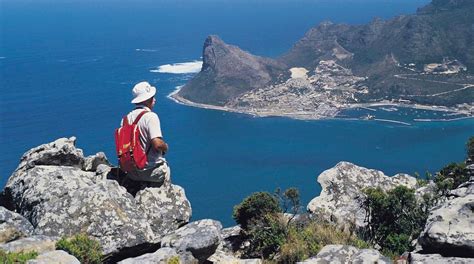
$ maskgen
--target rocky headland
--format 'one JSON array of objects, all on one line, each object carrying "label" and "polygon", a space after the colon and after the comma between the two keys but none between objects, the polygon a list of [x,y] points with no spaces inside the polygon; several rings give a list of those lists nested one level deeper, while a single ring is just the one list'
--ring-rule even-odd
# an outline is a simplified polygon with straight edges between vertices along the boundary
[{"label": "rocky headland", "polygon": [[472,41],[474,34],[472,30],[474,6],[471,0],[434,0],[415,14],[400,16],[387,21],[376,19],[365,25],[334,24],[330,22],[324,22],[308,31],[288,52],[275,59],[256,56],[226,43],[217,36],[211,35],[205,40],[203,48],[203,65],[201,71],[190,81],[170,96],[177,102],[192,106],[244,113],[259,116],[285,116],[301,119],[318,119],[336,116],[343,109],[382,103],[413,107],[420,107],[437,110],[441,109],[472,116],[474,111],[474,48]]},{"label": "rocky headland", "polygon": [[[103,251],[104,261],[108,263],[178,263],[224,263],[262,263],[261,259],[244,259],[241,253],[242,248],[248,247],[250,242],[243,237],[239,226],[224,228],[218,220],[206,219],[190,222],[192,212],[190,203],[186,197],[184,189],[167,181],[162,186],[146,187],[132,195],[126,187],[121,185],[116,179],[114,170],[103,153],[85,157],[81,149],[75,147],[75,138],[62,138],[34,148],[23,154],[19,165],[10,177],[1,195],[0,218],[0,249],[7,252],[36,251],[40,255],[27,263],[79,263],[78,259],[62,250],[57,250],[55,244],[62,237],[78,234],[85,234],[99,242]],[[432,208],[424,229],[416,241],[417,245],[413,252],[406,252],[400,263],[474,263],[474,177],[469,181],[450,192],[447,198]],[[400,184],[415,189],[418,196],[431,192],[433,187],[432,183],[419,187],[416,178],[401,173],[390,178],[379,171],[367,169],[347,162],[342,162],[324,172],[316,178],[322,187],[322,193],[307,205],[308,212],[344,229],[352,229],[364,226],[363,218],[366,214],[359,201],[365,187],[377,187],[388,190]],[[384,256],[375,249],[361,249],[346,245],[326,245],[318,254],[301,263],[392,263],[391,259]],[[474,176],[474,165],[470,165],[469,172]]]}]

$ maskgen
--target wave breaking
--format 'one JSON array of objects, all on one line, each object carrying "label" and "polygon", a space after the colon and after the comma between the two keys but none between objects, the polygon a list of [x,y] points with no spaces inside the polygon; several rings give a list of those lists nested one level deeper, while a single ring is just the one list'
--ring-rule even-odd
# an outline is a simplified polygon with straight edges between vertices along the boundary
[{"label": "wave breaking", "polygon": [[201,70],[203,62],[199,61],[195,60],[197,61],[178,63],[161,65],[155,69],[150,70],[150,72],[164,73],[179,74],[197,73]]}]

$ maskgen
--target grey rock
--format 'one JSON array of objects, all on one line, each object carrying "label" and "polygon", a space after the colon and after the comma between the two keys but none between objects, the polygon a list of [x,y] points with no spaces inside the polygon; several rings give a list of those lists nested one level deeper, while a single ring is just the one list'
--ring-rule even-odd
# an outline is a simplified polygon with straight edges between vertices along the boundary
[{"label": "grey rock", "polygon": [[238,236],[241,234],[242,228],[238,225],[230,227],[227,228],[223,228],[221,231],[223,240],[224,239],[229,238],[231,237]]},{"label": "grey rock", "polygon": [[1,249],[7,252],[16,252],[14,253],[22,252],[26,252],[35,251],[41,254],[41,253],[55,250],[55,245],[59,238],[57,237],[52,237],[40,235],[37,235],[29,237],[23,238],[4,244],[0,244],[0,249]]},{"label": "grey rock", "polygon": [[[113,168],[107,165],[103,164],[99,164],[97,167],[95,172],[96,176],[93,180],[95,181],[95,183],[102,181],[105,181],[111,173],[111,172]],[[113,169],[116,170],[116,168]]]},{"label": "grey rock", "polygon": [[356,264],[371,264],[375,263],[380,264],[388,264],[393,262],[389,259],[389,258],[382,255],[379,251],[372,249],[362,249],[353,255],[351,259],[351,263]]},{"label": "grey rock", "polygon": [[56,250],[54,251],[50,251],[39,255],[36,259],[30,260],[25,263],[29,264],[80,264],[80,261],[75,257],[62,250]]},{"label": "grey rock", "polygon": [[99,240],[108,261],[116,261],[128,256],[146,253],[156,249],[162,236],[175,230],[180,226],[188,222],[191,215],[191,207],[182,188],[171,184],[157,188],[148,188],[141,191],[135,198],[114,180],[107,179],[112,170],[105,156],[101,153],[84,158],[81,150],[74,147],[75,138],[58,140],[32,149],[24,154],[21,162],[6,184],[1,201],[28,219],[35,229],[36,234],[55,236],[67,236],[82,233]]},{"label": "grey rock", "polygon": [[306,264],[343,264],[347,263],[360,264],[367,264],[378,263],[382,264],[389,263],[393,263],[390,259],[380,254],[377,250],[371,249],[358,249],[352,246],[344,245],[327,245],[314,257],[308,259],[297,263]]},{"label": "grey rock", "polygon": [[310,201],[307,207],[308,211],[312,213],[318,213],[327,220],[334,222],[342,226],[346,226],[352,224],[356,227],[360,227],[364,226],[365,211],[361,206],[360,200],[363,194],[362,189],[369,187],[379,187],[386,191],[391,189],[398,185],[402,185],[411,188],[415,188],[417,183],[416,178],[410,176],[406,174],[398,174],[392,177],[386,176],[383,172],[360,167],[348,162],[339,162],[336,166],[321,173],[317,178],[322,188],[321,195]]},{"label": "grey rock", "polygon": [[11,201],[17,211],[28,219],[36,227],[36,217],[42,204],[61,199],[61,198],[78,189],[93,185],[95,176],[95,172],[85,172],[78,168],[66,166],[49,166],[39,165],[27,170],[17,170],[9,179],[3,191],[9,194]]},{"label": "grey rock", "polygon": [[410,253],[409,259],[409,263],[412,264],[472,264],[474,263],[474,259],[470,258],[447,257],[444,257],[438,254],[424,254]]},{"label": "grey rock", "polygon": [[105,255],[117,253],[123,248],[129,248],[137,245],[149,243],[156,243],[157,239],[154,234],[142,211],[138,210],[138,205],[129,193],[115,181],[108,180],[108,181],[85,187],[72,191],[66,195],[41,204],[40,209],[35,217],[36,229],[37,233],[48,235],[64,235],[68,236],[84,232],[100,241]]},{"label": "grey rock", "polygon": [[105,153],[102,152],[98,152],[97,154],[90,156],[86,157],[84,160],[83,168],[81,168],[85,171],[96,171],[98,166],[100,165],[104,165],[111,166],[111,165],[107,159]]},{"label": "grey rock", "polygon": [[350,263],[351,257],[358,252],[358,249],[352,246],[342,245],[327,245],[318,253],[316,257],[311,258],[300,263],[308,264],[317,263],[335,263],[333,264],[342,263]]},{"label": "grey rock", "polygon": [[221,232],[222,226],[220,222],[209,219],[205,219],[190,223],[180,228],[173,233],[162,238],[161,242],[162,246],[175,248],[179,252],[184,252],[188,251],[192,253],[194,257],[200,261],[204,261],[214,253],[221,241]]},{"label": "grey rock", "polygon": [[238,258],[227,252],[218,250],[206,260],[210,262],[218,264],[260,264],[263,262],[259,259],[242,259]]},{"label": "grey rock", "polygon": [[423,248],[423,252],[432,253],[439,253],[446,256],[474,257],[474,194],[469,194],[446,201],[431,211],[424,230],[420,235],[418,242]]},{"label": "grey rock", "polygon": [[237,258],[239,258],[242,256],[244,247],[243,244],[245,243],[246,239],[241,233],[242,228],[238,225],[231,227],[222,229],[221,231],[222,239],[221,246],[220,244],[218,250],[224,252]]},{"label": "grey rock", "polygon": [[150,224],[153,231],[156,235],[162,236],[171,232],[177,229],[181,226],[189,222],[192,212],[191,205],[187,199],[183,188],[179,186],[170,184],[166,184],[158,188],[147,188],[138,192],[135,197],[135,199],[139,208],[144,214]]},{"label": "grey rock", "polygon": [[84,158],[82,150],[75,147],[75,143],[76,139],[74,136],[70,138],[60,138],[53,142],[41,145],[32,149],[25,153],[22,157],[19,165],[17,169],[22,169],[30,167],[37,165],[52,165],[71,166],[79,168],[82,168],[84,163]]},{"label": "grey rock", "polygon": [[19,238],[28,236],[32,234],[34,229],[30,222],[22,216],[14,212],[8,210],[0,205],[0,243],[5,243]]},{"label": "grey rock", "polygon": [[152,264],[156,263],[157,264],[168,263],[172,259],[179,259],[180,263],[191,264],[199,262],[188,252],[178,253],[175,249],[167,247],[163,247],[156,251],[157,252],[145,254],[141,256],[133,258],[128,258],[117,263],[122,264]]},{"label": "grey rock", "polygon": [[464,183],[460,185],[455,189],[451,191],[449,195],[455,197],[463,197],[470,194],[474,194],[474,178],[472,179],[471,179],[467,182]]},{"label": "grey rock", "polygon": [[37,165],[27,170],[17,170],[9,180],[5,188],[10,195],[12,202],[20,213],[29,219],[35,228],[36,233],[54,236],[65,236],[85,232],[90,236],[98,238],[104,250],[104,255],[117,253],[122,249],[145,243],[156,243],[157,241],[143,213],[139,211],[138,206],[133,197],[115,181],[106,181],[95,172],[87,172],[75,167],[65,166],[53,166]]}]

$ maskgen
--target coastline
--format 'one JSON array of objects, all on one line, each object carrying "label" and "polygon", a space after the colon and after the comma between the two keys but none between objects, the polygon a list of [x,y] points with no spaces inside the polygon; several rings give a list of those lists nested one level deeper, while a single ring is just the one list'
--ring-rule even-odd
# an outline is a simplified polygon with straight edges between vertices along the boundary
[{"label": "coastline", "polygon": [[[179,91],[185,85],[177,86],[174,91],[167,95],[168,98],[179,104],[199,108],[237,113],[250,115],[256,117],[286,117],[299,120],[307,120],[338,119],[361,120],[366,120],[359,118],[352,118],[336,117],[341,111],[349,109],[362,108],[367,110],[376,111],[375,109],[371,109],[370,107],[379,107],[384,106],[408,108],[441,112],[448,112],[457,115],[464,115],[466,116],[449,119],[414,119],[413,122],[446,122],[474,118],[474,116],[469,114],[468,111],[442,106],[435,106],[416,104],[385,102],[363,103],[346,105],[342,105],[336,110],[335,110],[333,115],[322,115],[315,112],[308,112],[304,111],[287,113],[275,111],[254,111],[237,109],[224,106],[218,106],[193,102],[178,95]],[[405,125],[411,125],[411,124],[395,120],[381,119],[366,119],[369,120],[397,123]]]},{"label": "coastline", "polygon": [[256,117],[286,117],[294,119],[303,120],[316,120],[334,118],[339,111],[333,116],[321,116],[316,113],[312,112],[305,112],[303,111],[299,112],[285,113],[272,111],[264,112],[256,112],[248,111],[222,106],[218,106],[206,104],[196,103],[188,100],[182,97],[177,94],[182,86],[178,86],[175,91],[174,91],[166,96],[170,99],[179,104],[199,108],[229,112],[244,114],[250,115]]}]

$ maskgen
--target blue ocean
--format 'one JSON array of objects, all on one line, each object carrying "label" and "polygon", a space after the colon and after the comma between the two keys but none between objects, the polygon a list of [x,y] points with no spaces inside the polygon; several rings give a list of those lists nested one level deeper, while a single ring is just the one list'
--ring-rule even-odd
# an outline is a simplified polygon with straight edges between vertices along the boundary
[{"label": "blue ocean", "polygon": [[[193,220],[208,218],[219,219],[226,227],[235,224],[231,218],[233,206],[254,191],[272,191],[277,188],[298,187],[304,205],[320,193],[316,175],[342,161],[349,161],[361,166],[381,170],[388,174],[436,171],[449,162],[463,160],[465,156],[465,141],[474,134],[474,119],[422,122],[414,119],[447,119],[448,113],[412,109],[379,107],[371,109],[354,109],[341,114],[354,119],[340,119],[304,121],[278,117],[256,118],[248,115],[195,108],[178,104],[166,96],[193,77],[196,65],[201,59],[202,46],[207,34],[217,34],[225,41],[257,55],[277,57],[286,51],[312,27],[325,20],[341,23],[358,24],[370,22],[375,16],[386,19],[402,14],[413,13],[429,0],[343,0],[335,1],[313,0],[205,0],[201,1],[183,0],[94,1],[90,0],[0,0],[0,147],[0,186],[4,185],[16,167],[22,154],[31,148],[61,137],[77,136],[77,145],[87,156],[103,150],[112,163],[116,164],[113,139],[113,133],[123,115],[131,109],[131,89],[136,82],[147,80],[158,88],[156,111],[160,117],[164,136],[170,147],[167,157],[171,167],[173,183],[184,187],[193,209]],[[368,114],[376,116],[376,120],[356,119]],[[395,120],[402,123],[382,121]]]}]

